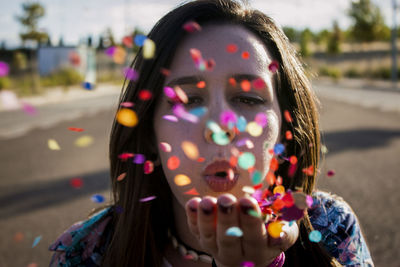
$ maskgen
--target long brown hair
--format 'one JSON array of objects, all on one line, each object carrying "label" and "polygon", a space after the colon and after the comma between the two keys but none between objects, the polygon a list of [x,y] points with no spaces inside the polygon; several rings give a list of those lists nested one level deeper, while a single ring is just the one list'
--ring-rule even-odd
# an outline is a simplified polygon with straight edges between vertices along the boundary
[{"label": "long brown hair", "polygon": [[[282,112],[286,110],[291,113],[292,119],[290,123],[284,120],[281,129],[281,137],[288,130],[293,131],[293,139],[285,143],[287,155],[297,155],[298,165],[295,175],[290,179],[287,174],[289,165],[287,162],[280,165],[277,175],[284,177],[283,182],[285,187],[294,190],[300,187],[307,194],[311,194],[315,184],[316,175],[307,176],[301,170],[310,166],[317,167],[319,162],[320,138],[316,100],[302,66],[298,60],[295,51],[281,29],[277,27],[273,20],[258,10],[250,10],[246,5],[230,0],[199,0],[180,5],[157,22],[148,36],[157,45],[154,59],[144,60],[140,50],[130,66],[140,74],[137,82],[128,81],[120,97],[120,102],[135,102],[134,110],[138,115],[139,123],[133,128],[125,127],[114,121],[110,141],[110,157],[113,194],[115,206],[112,223],[113,231],[112,238],[103,260],[103,266],[160,266],[164,250],[168,241],[167,228],[174,228],[171,197],[171,193],[161,167],[156,167],[152,174],[144,174],[142,165],[121,161],[118,157],[121,153],[128,152],[144,155],[151,160],[157,153],[153,122],[153,115],[158,98],[161,94],[165,78],[161,71],[164,68],[168,69],[174,56],[178,44],[187,33],[182,28],[183,24],[189,21],[195,21],[201,25],[212,23],[229,23],[242,25],[255,34],[262,40],[274,59],[280,62],[276,77],[277,98]],[[338,266],[337,261],[327,253],[320,245],[309,241],[308,234],[313,229],[307,215],[299,223],[300,235],[296,243],[286,253],[286,266]],[[139,101],[138,92],[144,88],[150,91],[154,97],[148,101]],[[139,199],[153,195],[158,198],[150,202],[142,203]],[[123,181],[117,182],[117,177],[125,171],[127,175]]]}]

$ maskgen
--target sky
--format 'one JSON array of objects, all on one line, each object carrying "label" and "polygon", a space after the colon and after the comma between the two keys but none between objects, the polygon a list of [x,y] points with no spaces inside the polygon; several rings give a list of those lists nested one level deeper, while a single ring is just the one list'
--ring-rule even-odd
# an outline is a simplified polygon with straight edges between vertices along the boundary
[{"label": "sky", "polygon": [[[150,30],[157,20],[183,1],[179,0],[79,0],[38,0],[46,9],[46,15],[39,21],[39,28],[49,33],[53,44],[57,44],[62,35],[64,44],[74,45],[91,35],[96,43],[100,35],[104,33],[107,28],[111,29],[114,35],[118,40],[131,31],[137,26],[146,32]],[[309,28],[314,31],[332,27],[333,20],[337,20],[341,28],[346,28],[351,24],[351,20],[346,14],[353,0],[249,0],[251,6],[271,16],[280,26],[289,26],[299,29]],[[0,42],[5,41],[7,47],[15,47],[20,45],[19,33],[23,31],[15,16],[22,14],[22,3],[29,2],[38,2],[33,0],[0,0]],[[379,6],[385,18],[387,25],[392,26],[392,0],[372,0],[373,3]]]}]

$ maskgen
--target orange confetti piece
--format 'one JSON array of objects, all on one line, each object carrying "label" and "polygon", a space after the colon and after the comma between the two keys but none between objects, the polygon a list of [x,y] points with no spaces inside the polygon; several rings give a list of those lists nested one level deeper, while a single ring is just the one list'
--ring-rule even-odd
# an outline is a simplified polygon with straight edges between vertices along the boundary
[{"label": "orange confetti piece", "polygon": [[239,50],[238,49],[237,45],[233,44],[228,44],[226,47],[226,51],[229,53],[235,53]]},{"label": "orange confetti piece", "polygon": [[189,177],[183,174],[179,174],[175,176],[174,180],[175,184],[179,186],[183,186],[187,185],[191,183],[191,181]]},{"label": "orange confetti piece", "polygon": [[170,74],[170,70],[169,70],[165,68],[161,68],[160,73],[164,75],[165,76],[169,76]]},{"label": "orange confetti piece", "polygon": [[282,231],[282,223],[278,221],[275,221],[268,224],[268,229],[267,229],[270,236],[274,238],[279,238]]},{"label": "orange confetti piece", "polygon": [[285,191],[285,190],[284,186],[280,185],[276,186],[273,190],[273,194],[280,193],[278,194],[284,195]]},{"label": "orange confetti piece", "polygon": [[232,87],[236,87],[237,83],[235,79],[233,77],[229,78],[228,83],[229,81],[229,83]]},{"label": "orange confetti piece", "polygon": [[77,132],[81,132],[85,130],[83,128],[69,127],[68,130]]},{"label": "orange confetti piece", "polygon": [[176,156],[172,156],[168,159],[167,164],[168,168],[171,170],[173,170],[178,168],[180,164],[180,159]]},{"label": "orange confetti piece", "polygon": [[249,60],[250,55],[248,51],[244,51],[242,54],[242,58],[247,60],[248,58]]},{"label": "orange confetti piece", "polygon": [[201,89],[206,87],[206,85],[205,81],[199,81],[196,86],[199,88],[201,88]]},{"label": "orange confetti piece", "polygon": [[181,147],[183,151],[188,158],[192,160],[196,160],[199,156],[198,148],[197,147],[194,143],[187,141],[183,141],[181,145]]},{"label": "orange confetti piece", "polygon": [[278,211],[285,207],[285,202],[281,199],[277,198],[279,199],[277,199],[273,202],[272,207],[274,210],[278,210]]},{"label": "orange confetti piece", "polygon": [[175,86],[174,89],[175,93],[181,102],[186,104],[187,102],[188,104],[188,98],[186,94],[179,86]]},{"label": "orange confetti piece", "polygon": [[269,185],[271,185],[275,184],[276,178],[275,174],[272,172],[268,172],[266,176],[266,181],[267,181]]},{"label": "orange confetti piece", "polygon": [[117,113],[116,118],[119,123],[127,127],[134,127],[138,123],[138,119],[136,113],[132,110],[125,108],[121,108]]},{"label": "orange confetti piece", "polygon": [[292,165],[296,164],[298,161],[297,157],[293,155],[294,156],[291,156],[289,160]]},{"label": "orange confetti piece", "polygon": [[191,195],[200,195],[196,189],[194,188],[193,188],[189,190],[184,193],[184,194]]},{"label": "orange confetti piece", "polygon": [[246,92],[250,91],[251,89],[251,84],[248,80],[244,79],[246,80],[242,80],[240,85],[241,85],[242,90]]},{"label": "orange confetti piece", "polygon": [[293,138],[292,132],[288,130],[288,131],[285,132],[285,136],[287,140],[292,140]]},{"label": "orange confetti piece", "polygon": [[314,169],[313,165],[309,166],[308,168],[304,168],[302,171],[307,175],[309,176],[313,176],[314,173]]},{"label": "orange confetti piece", "polygon": [[204,162],[205,160],[205,158],[203,157],[199,157],[197,160],[197,162]]},{"label": "orange confetti piece", "polygon": [[21,242],[24,238],[24,236],[22,232],[18,232],[16,233],[15,233],[14,237],[14,241],[17,242]]},{"label": "orange confetti piece", "polygon": [[272,158],[270,162],[270,169],[271,171],[275,171],[278,170],[279,166],[279,163],[277,159],[276,158]]},{"label": "orange confetti piece", "polygon": [[285,120],[290,123],[293,121],[293,120],[289,111],[287,110],[285,110],[284,113]]},{"label": "orange confetti piece", "polygon": [[229,162],[232,167],[236,167],[238,162],[238,158],[234,156],[232,156],[231,155],[230,160]]},{"label": "orange confetti piece", "polygon": [[117,178],[117,181],[122,181],[126,176],[127,175],[125,171],[124,173],[120,174]]}]

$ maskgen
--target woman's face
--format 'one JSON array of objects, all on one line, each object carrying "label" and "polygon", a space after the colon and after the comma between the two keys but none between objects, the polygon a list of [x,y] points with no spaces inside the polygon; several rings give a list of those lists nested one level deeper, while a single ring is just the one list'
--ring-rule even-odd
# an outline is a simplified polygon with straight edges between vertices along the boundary
[{"label": "woman's face", "polygon": [[[206,195],[217,196],[224,192],[240,197],[244,194],[242,187],[253,185],[252,179],[266,176],[272,156],[269,150],[273,149],[280,137],[281,117],[273,81],[273,76],[268,67],[272,60],[270,53],[256,35],[239,25],[210,25],[202,28],[202,30],[188,35],[179,45],[170,68],[170,74],[166,79],[165,86],[182,89],[189,101],[181,104],[182,97],[163,94],[156,108],[154,126],[159,153],[163,170],[173,193],[182,206],[197,193],[201,197]],[[193,111],[196,107],[205,113],[195,122],[190,120],[191,116],[185,116],[186,112]],[[177,115],[178,121],[172,121],[164,115]],[[247,130],[243,130],[243,117],[247,122]],[[212,59],[215,63],[207,66],[206,62]],[[252,155],[256,160],[252,164]],[[200,55],[193,49],[200,51]]]}]

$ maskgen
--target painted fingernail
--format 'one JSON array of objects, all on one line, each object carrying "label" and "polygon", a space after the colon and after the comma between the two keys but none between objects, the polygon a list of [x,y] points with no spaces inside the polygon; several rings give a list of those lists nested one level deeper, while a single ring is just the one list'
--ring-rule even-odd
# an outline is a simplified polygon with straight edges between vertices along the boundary
[{"label": "painted fingernail", "polygon": [[214,209],[214,208],[213,204],[209,201],[202,201],[200,205],[202,210],[205,215],[209,215],[213,213]]},{"label": "painted fingernail", "polygon": [[219,205],[218,206],[220,211],[225,214],[229,214],[232,213],[233,209],[233,200],[227,197],[221,197],[218,202]]},{"label": "painted fingernail", "polygon": [[249,215],[249,211],[253,210],[253,207],[250,205],[245,204],[241,204],[240,207],[243,214]]},{"label": "painted fingernail", "polygon": [[190,211],[193,212],[197,212],[197,204],[196,206],[194,201],[191,202],[190,201],[188,206]]}]

